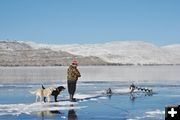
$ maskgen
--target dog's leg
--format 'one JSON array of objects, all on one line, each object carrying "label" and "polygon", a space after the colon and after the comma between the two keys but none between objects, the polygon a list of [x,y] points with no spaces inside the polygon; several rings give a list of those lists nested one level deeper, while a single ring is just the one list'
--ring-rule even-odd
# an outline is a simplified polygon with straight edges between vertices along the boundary
[{"label": "dog's leg", "polygon": [[48,102],[50,102],[50,96],[48,96]]},{"label": "dog's leg", "polygon": [[42,102],[42,96],[40,96],[40,102]]},{"label": "dog's leg", "polygon": [[36,101],[35,102],[39,101],[38,100],[38,96],[36,94]]},{"label": "dog's leg", "polygon": [[46,97],[44,97],[44,102],[46,102]]},{"label": "dog's leg", "polygon": [[55,95],[54,98],[55,102],[57,102],[57,95]]}]

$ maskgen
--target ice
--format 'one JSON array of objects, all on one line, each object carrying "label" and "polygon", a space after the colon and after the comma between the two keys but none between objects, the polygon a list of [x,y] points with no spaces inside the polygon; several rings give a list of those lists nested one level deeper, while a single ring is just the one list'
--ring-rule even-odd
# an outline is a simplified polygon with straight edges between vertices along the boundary
[{"label": "ice", "polygon": [[75,94],[75,96],[73,97],[80,99],[84,99],[94,97],[97,95],[93,95],[83,94]]},{"label": "ice", "polygon": [[97,99],[96,98],[92,98],[89,100],[93,101],[97,101]]},{"label": "ice", "polygon": [[99,97],[99,99],[107,99],[107,97]]},{"label": "ice", "polygon": [[130,118],[126,120],[139,120],[151,118],[152,119],[163,119],[165,114],[165,111],[157,109],[155,110],[145,112],[145,114],[141,116],[137,116],[134,118]]},{"label": "ice", "polygon": [[77,102],[61,101],[62,102],[50,103],[43,103],[37,102],[39,103],[25,104],[0,104],[0,116],[5,115],[19,115],[23,113],[26,114],[30,114],[34,112],[42,111],[46,111],[61,110],[78,109],[86,108],[88,106],[78,106],[78,103]]},{"label": "ice", "polygon": [[150,111],[146,112],[146,114],[152,116],[152,117],[160,115],[164,115],[165,113],[165,111],[162,111],[158,109],[154,111]]},{"label": "ice", "polygon": [[66,117],[64,116],[61,117],[62,119],[66,119]]},{"label": "ice", "polygon": [[[62,100],[58,102],[53,102],[47,103],[41,102],[25,104],[24,103],[16,104],[0,104],[0,116],[5,115],[17,115],[17,116],[24,113],[25,114],[31,114],[35,112],[50,111],[61,110],[78,109],[82,109],[87,107],[89,106],[83,105],[79,105],[79,103],[89,101],[87,100],[93,101],[97,101],[99,97],[99,95],[95,94],[83,94],[77,93],[76,95],[75,93],[75,98],[79,100],[79,102],[71,102],[67,100],[68,98],[68,96],[64,96],[66,97]],[[101,97],[100,99],[105,99],[105,97]]]},{"label": "ice", "polygon": [[122,88],[118,89],[115,89],[112,91],[113,93],[124,94],[130,93],[130,89],[128,88]]},{"label": "ice", "polygon": [[[5,71],[1,77],[1,79],[7,80],[6,76],[10,75],[13,81],[19,80],[17,76],[22,75],[22,78],[26,77],[28,79],[32,77],[32,79],[36,80],[35,83],[31,83],[26,79],[19,84],[15,83],[0,83],[0,120],[7,116],[10,120],[13,117],[19,116],[16,118],[23,116],[31,118],[37,118],[36,114],[49,114],[53,111],[59,111],[65,114],[56,114],[56,118],[63,119],[68,119],[68,111],[73,108],[77,114],[78,118],[85,119],[93,119],[97,120],[100,118],[106,119],[105,120],[118,118],[124,116],[126,116],[121,119],[134,120],[164,120],[164,107],[170,104],[179,104],[180,94],[180,88],[179,79],[180,67],[178,66],[120,66],[79,66],[82,76],[77,83],[77,87],[76,92],[74,97],[77,99],[77,102],[72,102],[68,101],[69,97],[66,80],[66,68],[68,67],[61,67],[53,68],[49,67],[39,68],[25,68],[21,67],[22,72],[25,69],[26,72],[35,72],[40,72],[44,69],[48,69],[47,74],[44,74],[50,82],[46,83],[44,79],[37,78],[39,76],[29,76],[23,72],[20,74],[19,68],[13,68],[13,70],[17,70],[16,75]],[[41,103],[31,103],[35,101],[35,96],[29,93],[30,90],[34,90],[40,88],[42,83],[45,87],[54,86],[58,86],[62,85],[67,88],[58,97],[59,102]],[[131,98],[130,94],[129,85],[133,83],[139,87],[148,88],[153,89],[153,92],[158,93],[151,96],[147,96],[142,92],[135,92]],[[56,72],[58,80],[54,82],[50,81],[51,76],[48,72],[51,71]],[[110,87],[113,93],[110,97],[106,95],[106,91]],[[60,77],[57,73],[61,73],[61,72],[65,75]],[[50,120],[54,118],[50,116]],[[0,68],[1,70],[6,68]],[[52,96],[52,102],[54,99]],[[64,77],[65,79],[60,79]]]}]

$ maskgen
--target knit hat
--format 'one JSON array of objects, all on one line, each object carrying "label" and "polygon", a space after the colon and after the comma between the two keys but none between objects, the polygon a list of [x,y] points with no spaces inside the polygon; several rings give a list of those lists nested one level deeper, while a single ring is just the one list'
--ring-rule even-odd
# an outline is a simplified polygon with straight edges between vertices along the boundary
[{"label": "knit hat", "polygon": [[72,62],[72,65],[78,65],[77,59],[76,61],[75,58]]}]

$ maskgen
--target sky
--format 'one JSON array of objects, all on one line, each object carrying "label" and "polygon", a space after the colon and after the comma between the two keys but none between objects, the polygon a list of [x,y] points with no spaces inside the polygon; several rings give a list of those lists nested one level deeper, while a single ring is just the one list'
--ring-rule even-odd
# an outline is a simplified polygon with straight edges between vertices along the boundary
[{"label": "sky", "polygon": [[37,43],[56,44],[86,44],[103,43],[113,41],[143,41],[159,45],[180,44],[180,0],[0,0],[0,40],[21,41],[32,41]]}]

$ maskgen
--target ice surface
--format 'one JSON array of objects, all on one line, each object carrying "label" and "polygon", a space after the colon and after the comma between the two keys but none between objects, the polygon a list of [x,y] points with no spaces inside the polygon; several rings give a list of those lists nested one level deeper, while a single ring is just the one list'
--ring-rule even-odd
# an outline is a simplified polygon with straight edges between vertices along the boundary
[{"label": "ice surface", "polygon": [[158,109],[154,111],[150,111],[146,112],[146,114],[151,116],[154,117],[160,115],[164,115],[165,113],[165,111],[162,111]]},{"label": "ice surface", "polygon": [[78,103],[66,101],[60,101],[62,102],[47,103],[43,103],[37,102],[39,103],[25,104],[0,104],[0,116],[5,115],[19,115],[24,113],[25,114],[30,114],[34,112],[42,111],[46,111],[61,110],[78,109],[86,108],[88,106],[78,106]]},{"label": "ice surface", "polygon": [[137,117],[126,119],[129,120],[140,120],[149,119],[147,120],[151,119],[154,120],[158,119],[162,120],[161,119],[163,120],[165,116],[165,111],[164,111],[157,109],[153,111],[149,111],[145,112],[145,114],[141,116],[135,116]]},{"label": "ice surface", "polygon": [[[164,107],[168,105],[179,104],[180,94],[180,87],[179,80],[180,66],[128,66],[106,66],[108,67],[100,66],[86,66],[81,67],[79,66],[82,76],[78,81],[77,86],[76,93],[74,97],[78,99],[78,102],[70,102],[66,100],[69,98],[66,81],[66,67],[47,67],[41,68],[31,67],[23,68],[25,67],[4,68],[0,68],[1,72],[1,76],[0,80],[6,80],[11,83],[0,83],[0,119],[6,117],[10,119],[16,116],[20,117],[20,116],[32,118],[37,118],[36,114],[42,114],[41,112],[47,113],[51,111],[60,111],[66,114],[61,115],[56,115],[57,118],[61,119],[68,119],[68,111],[73,108],[76,112],[79,119],[93,119],[97,120],[101,119],[106,120],[112,119],[116,119],[125,120],[123,119],[132,120],[164,120]],[[62,85],[66,87],[66,90],[61,93],[58,97],[59,102],[43,103],[31,103],[35,101],[35,96],[30,94],[29,91],[34,89],[41,88],[42,82],[45,87],[54,86],[58,86]],[[142,93],[136,93],[131,97],[129,93],[129,86],[132,82],[136,85],[140,87],[154,89],[152,90],[158,94],[153,94],[152,96],[148,96]],[[111,88],[113,93],[116,93],[111,96],[107,96],[105,89]],[[19,81],[23,83],[14,83],[11,81],[18,81],[18,78],[24,78]],[[51,78],[56,78],[58,79],[55,82],[51,82]],[[43,78],[46,78],[48,82],[46,84],[45,79],[41,79],[41,75],[44,75]],[[35,83],[30,83],[32,82],[27,80],[32,78]],[[25,74],[30,71],[34,73]],[[57,73],[52,74],[51,70]],[[53,117],[49,117],[49,119],[53,119]],[[35,74],[36,71],[38,73],[40,74]],[[47,72],[45,75],[45,70]],[[36,76],[29,76],[34,75]]]}]

